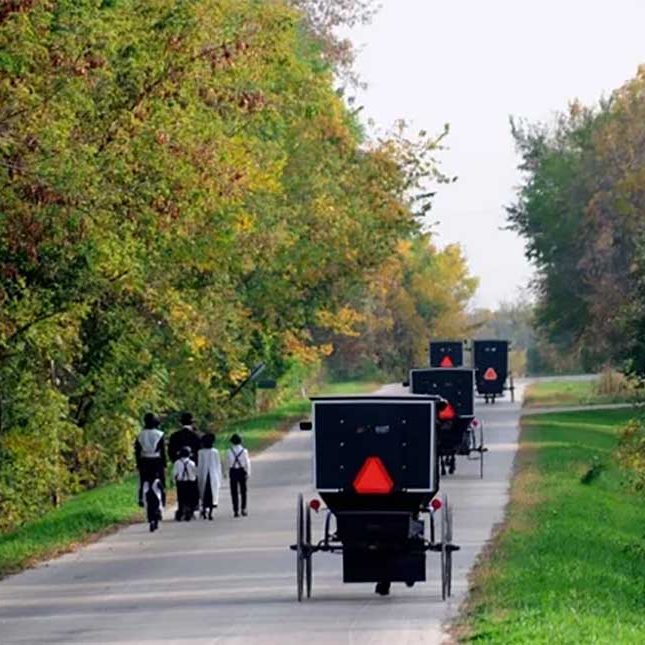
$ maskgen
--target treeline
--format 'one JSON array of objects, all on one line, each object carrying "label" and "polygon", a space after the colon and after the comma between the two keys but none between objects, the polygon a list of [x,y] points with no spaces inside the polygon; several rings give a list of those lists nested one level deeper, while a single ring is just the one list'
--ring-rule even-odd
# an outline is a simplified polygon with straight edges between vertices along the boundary
[{"label": "treeline", "polygon": [[142,412],[151,408],[169,415],[189,408],[202,423],[220,424],[228,416],[245,413],[243,396],[235,408],[225,405],[229,391],[261,360],[285,383],[295,382],[331,354],[338,367],[349,355],[360,364],[377,360],[380,369],[395,370],[421,352],[434,324],[447,331],[462,323],[462,310],[475,286],[456,247],[438,252],[420,228],[420,218],[431,205],[426,179],[441,180],[433,156],[441,140],[423,134],[412,143],[399,132],[371,144],[334,84],[335,69],[347,69],[347,48],[332,35],[334,23],[358,19],[370,6],[365,2],[322,3],[243,0],[59,0],[14,0],[0,9],[0,530],[13,527],[71,493],[114,478],[131,469],[131,445]]},{"label": "treeline", "polygon": [[575,352],[565,351],[550,341],[544,329],[536,324],[537,307],[535,303],[523,296],[512,302],[502,302],[495,311],[482,309],[474,311],[470,317],[472,331],[471,336],[476,339],[485,339],[494,338],[507,339],[511,342],[510,365],[514,376],[530,376],[564,374],[577,374],[584,370],[580,357]]},{"label": "treeline", "polygon": [[645,68],[641,68],[637,76],[598,105],[589,108],[575,102],[551,124],[513,123],[513,132],[522,160],[521,168],[525,175],[516,203],[509,210],[509,224],[527,240],[527,255],[539,270],[537,282],[539,301],[537,315],[539,327],[561,352],[576,359],[587,369],[595,369],[607,363],[619,366],[636,375],[645,376]]}]

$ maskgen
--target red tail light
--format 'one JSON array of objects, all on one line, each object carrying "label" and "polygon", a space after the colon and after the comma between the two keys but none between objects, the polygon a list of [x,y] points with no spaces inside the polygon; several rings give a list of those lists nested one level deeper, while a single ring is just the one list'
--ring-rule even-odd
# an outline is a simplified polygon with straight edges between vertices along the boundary
[{"label": "red tail light", "polygon": [[311,509],[315,512],[318,512],[321,507],[321,503],[320,500],[314,498],[314,499],[310,500],[309,505]]},{"label": "red tail light", "polygon": [[354,490],[360,494],[388,494],[392,491],[394,484],[385,466],[379,457],[368,457],[358,473],[353,483]]},{"label": "red tail light", "polygon": [[435,498],[431,500],[430,506],[433,511],[437,511],[441,509],[443,504],[442,505],[442,501],[438,498]]}]

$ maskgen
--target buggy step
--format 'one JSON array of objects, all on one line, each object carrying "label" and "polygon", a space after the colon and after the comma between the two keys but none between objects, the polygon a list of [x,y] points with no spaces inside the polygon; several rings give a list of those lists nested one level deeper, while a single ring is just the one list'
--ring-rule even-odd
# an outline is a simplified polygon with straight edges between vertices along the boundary
[{"label": "buggy step", "polygon": [[[432,552],[438,552],[438,553],[442,552],[443,547],[442,543],[436,543],[438,544],[433,544],[428,547],[428,550]],[[457,545],[451,544],[446,545],[446,550],[452,552],[459,551],[461,547]]]}]

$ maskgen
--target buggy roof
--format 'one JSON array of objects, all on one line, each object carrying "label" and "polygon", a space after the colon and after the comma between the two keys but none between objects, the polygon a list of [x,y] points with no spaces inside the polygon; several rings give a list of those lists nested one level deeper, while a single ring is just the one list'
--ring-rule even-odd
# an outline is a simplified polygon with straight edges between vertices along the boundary
[{"label": "buggy roof", "polygon": [[450,367],[444,368],[438,367],[412,368],[409,372],[436,373],[464,372],[474,372],[473,368],[466,367],[462,366],[458,366],[454,367]]},{"label": "buggy roof", "polygon": [[398,395],[386,395],[332,395],[311,397],[310,400],[314,402],[319,401],[347,401],[351,402],[356,401],[389,401],[393,402],[402,401],[416,401],[420,402],[427,401],[437,401],[442,400],[442,397],[435,395],[428,395],[422,394],[416,395],[412,394]]}]

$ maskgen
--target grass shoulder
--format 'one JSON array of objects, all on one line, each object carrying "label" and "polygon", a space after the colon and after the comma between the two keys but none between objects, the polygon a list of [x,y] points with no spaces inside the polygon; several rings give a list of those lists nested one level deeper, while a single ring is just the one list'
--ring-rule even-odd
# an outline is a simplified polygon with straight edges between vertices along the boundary
[{"label": "grass shoulder", "polygon": [[141,514],[136,502],[136,478],[130,477],[121,481],[78,494],[63,503],[59,508],[48,511],[39,518],[24,525],[13,531],[0,535],[0,578],[33,565],[40,561],[71,551],[81,545],[105,535],[139,518]]},{"label": "grass shoulder", "polygon": [[[223,438],[218,440],[218,448],[224,447],[226,438],[234,432],[241,434],[245,445],[251,452],[258,452],[281,438],[285,432],[293,426],[296,422],[309,414],[312,405],[307,397],[297,397],[268,412],[255,415],[246,419],[238,420],[228,425],[222,434]],[[328,383],[318,386],[312,394],[353,394],[373,391],[379,387],[379,383],[359,381],[345,381],[347,382]]]},{"label": "grass shoulder", "polygon": [[623,403],[635,403],[641,401],[643,397],[642,391],[636,389],[623,379],[616,377],[601,377],[600,379],[586,380],[543,380],[530,384],[525,391],[524,406],[528,408],[541,407],[558,407],[584,405],[593,405]]},{"label": "grass shoulder", "polygon": [[618,431],[634,414],[627,410],[602,411],[552,414],[524,418],[520,449],[506,521],[476,567],[471,580],[471,596],[456,634],[462,642],[515,643],[536,642],[578,643],[587,642],[627,643],[645,642],[645,624],[642,619],[643,609],[645,558],[645,506],[642,495],[631,492],[624,487],[624,475],[617,467],[613,455],[618,439]]},{"label": "grass shoulder", "polygon": [[[0,535],[0,578],[27,568],[39,562],[73,550],[79,546],[96,540],[124,525],[142,520],[142,512],[136,504],[136,477],[130,477],[123,480],[81,493],[67,500],[58,508],[47,511],[38,519],[28,523],[13,531]],[[272,411],[234,422],[227,427],[218,440],[218,446],[221,450],[226,444],[226,439],[233,431],[242,434],[246,445],[252,452],[257,452],[279,439],[294,423],[309,413],[310,403],[306,397],[298,397],[283,404]],[[374,390],[379,384],[353,381],[320,386],[320,393],[347,394]]]}]

